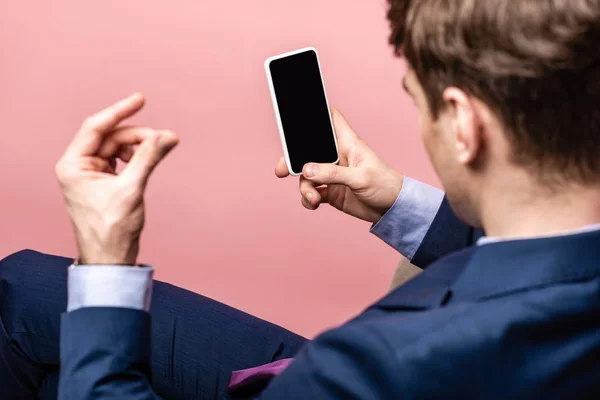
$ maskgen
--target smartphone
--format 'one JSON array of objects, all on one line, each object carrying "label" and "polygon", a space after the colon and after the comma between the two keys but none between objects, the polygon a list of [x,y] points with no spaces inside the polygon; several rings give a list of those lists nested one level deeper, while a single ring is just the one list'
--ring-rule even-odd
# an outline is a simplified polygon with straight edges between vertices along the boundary
[{"label": "smartphone", "polygon": [[338,147],[317,53],[316,49],[309,47],[268,58],[264,64],[287,167],[291,175],[301,175],[303,166],[308,162],[323,163],[335,163],[339,162]]}]

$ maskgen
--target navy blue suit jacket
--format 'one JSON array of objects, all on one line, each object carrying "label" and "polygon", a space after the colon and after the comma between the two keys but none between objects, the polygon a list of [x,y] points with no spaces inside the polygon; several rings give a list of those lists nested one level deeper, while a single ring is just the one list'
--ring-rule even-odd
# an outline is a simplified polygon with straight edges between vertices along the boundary
[{"label": "navy blue suit jacket", "polygon": [[[503,242],[475,247],[469,245],[481,234],[459,222],[445,201],[413,261],[427,267],[422,274],[383,298],[345,325],[322,334],[303,348],[288,369],[273,381],[258,397],[266,399],[391,399],[410,398],[596,398],[600,390],[600,231],[553,238]],[[64,398],[148,399],[154,397],[149,379],[149,315],[143,312],[123,309],[90,308],[64,314],[62,318],[60,395]]]}]

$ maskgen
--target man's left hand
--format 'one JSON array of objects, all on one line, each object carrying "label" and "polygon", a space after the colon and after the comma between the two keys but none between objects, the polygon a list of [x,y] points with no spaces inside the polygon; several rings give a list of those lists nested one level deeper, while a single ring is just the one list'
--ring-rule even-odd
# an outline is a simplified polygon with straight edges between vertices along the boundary
[{"label": "man's left hand", "polygon": [[[135,94],[86,119],[81,128],[57,164],[55,169],[69,213],[73,222],[80,255],[79,263],[87,264],[136,265],[140,236],[144,223],[144,192],[149,177],[155,167],[178,143],[178,138],[172,132],[141,127],[118,126],[121,122],[137,113],[143,106],[145,101],[143,95]],[[127,164],[121,173],[116,172],[117,157]]]}]

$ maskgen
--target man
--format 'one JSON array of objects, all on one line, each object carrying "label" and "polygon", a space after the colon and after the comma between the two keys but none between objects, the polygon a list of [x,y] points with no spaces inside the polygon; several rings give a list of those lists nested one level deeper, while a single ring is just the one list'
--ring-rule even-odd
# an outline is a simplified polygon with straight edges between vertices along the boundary
[{"label": "man", "polygon": [[[451,397],[540,398],[593,397],[600,389],[600,224],[599,151],[595,138],[600,122],[596,104],[600,96],[600,0],[531,0],[391,1],[392,42],[410,63],[404,85],[419,107],[424,144],[447,192],[441,203],[436,192],[392,172],[352,132],[338,112],[333,114],[340,139],[341,166],[306,165],[300,185],[304,206],[313,209],[324,201],[351,215],[377,223],[373,229],[426,271],[367,309],[355,319],[306,343],[296,352],[293,335],[257,321],[245,333],[260,331],[265,341],[249,338],[248,346],[272,361],[294,355],[296,359],[259,394],[263,398],[426,398]],[[117,128],[118,123],[141,107],[143,100],[137,95],[88,120],[56,168],[76,230],[80,254],[79,264],[69,270],[68,310],[61,318],[61,398],[152,398],[151,373],[155,391],[162,395],[180,384],[189,369],[199,377],[216,373],[214,387],[222,387],[223,361],[230,367],[236,351],[220,357],[232,343],[227,328],[249,317],[228,311],[219,336],[184,342],[182,350],[167,352],[171,357],[194,351],[195,357],[174,370],[163,355],[168,344],[153,345],[151,365],[148,304],[151,269],[116,265],[135,265],[143,219],[143,188],[152,169],[177,141],[171,133]],[[44,319],[37,316],[34,321],[4,324],[10,351],[2,361],[16,366],[12,381],[26,388],[29,382],[22,375],[52,357],[55,335],[30,335]],[[114,176],[111,162],[117,153],[130,164],[122,174]],[[1,310],[14,316],[15,278],[6,284],[10,306]],[[483,226],[488,237],[465,249],[479,234],[468,226]],[[28,253],[13,256],[26,266],[34,256]],[[100,296],[99,286],[114,289],[111,296]],[[132,157],[128,145],[142,143]],[[410,208],[425,191],[417,210]],[[156,331],[151,340],[165,340]],[[16,276],[13,260],[9,278]],[[277,352],[268,346],[279,342]],[[116,288],[114,281],[129,283]],[[280,163],[278,175],[286,175]],[[405,214],[411,223],[402,224]]]},{"label": "man", "polygon": [[[73,310],[88,306],[106,306],[147,310],[151,291],[152,343],[152,380],[155,391],[164,398],[175,399],[221,398],[229,386],[232,371],[275,362],[284,362],[298,352],[305,339],[285,330],[206,298],[160,282],[148,282],[152,270],[141,268],[132,270],[125,267],[113,268],[102,266],[86,269],[81,265],[69,269],[69,300],[65,297],[68,266],[73,263],[72,259],[45,255],[31,251],[22,251],[0,261],[0,322],[4,324],[0,337],[0,385],[10,398],[56,398],[59,368],[59,317],[65,309]],[[472,242],[471,229],[465,227],[461,234],[446,239],[426,234],[433,221],[435,227],[447,217],[451,220],[444,227],[461,226],[446,206],[440,208],[444,194],[433,188],[397,174],[378,158],[355,134],[339,112],[333,113],[341,151],[345,158],[359,156],[363,161],[351,175],[358,176],[364,171],[377,171],[357,193],[362,199],[354,202],[355,206],[344,210],[361,218],[372,213],[372,222],[377,222],[372,231],[424,268],[438,249],[438,239],[448,247],[460,248]],[[70,171],[67,181],[75,178],[72,166],[76,166],[76,175],[87,174],[94,165],[100,166],[93,176],[97,178],[101,170],[109,171],[107,178],[113,178],[111,151],[129,162],[129,173],[119,177],[129,179],[144,171],[143,179],[147,178],[150,169],[130,170],[143,163],[131,161],[130,143],[142,141],[157,134],[150,128],[119,129],[106,135],[97,153],[106,156],[108,160],[78,156],[72,158],[74,144],[83,143],[78,137],[94,135],[105,125],[95,117],[90,118],[61,162],[60,167]],[[272,371],[282,367],[272,365],[253,374],[237,373],[237,377],[248,377],[233,392],[240,395],[256,393],[265,385]],[[141,98],[133,97],[133,108],[124,113],[109,107],[108,119],[125,117],[144,104]],[[74,328],[75,338],[62,337],[68,342],[88,341],[90,334]],[[98,328],[108,347],[123,341],[106,334],[106,326]],[[275,170],[279,176],[287,175],[283,160]],[[112,310],[117,319],[133,310]],[[174,144],[172,134],[165,131],[168,148]],[[137,160],[156,160],[146,156],[138,150]],[[110,352],[118,357],[123,348],[113,348]],[[201,361],[209,357],[215,362],[203,366]],[[101,203],[115,195],[96,197]],[[114,191],[104,187],[102,193],[109,195]],[[118,324],[136,320],[128,316]],[[129,189],[137,187],[130,182],[123,186]],[[77,387],[65,380],[68,390]],[[116,194],[124,194],[123,190],[117,185]],[[73,393],[72,398],[86,397]],[[79,259],[79,264],[86,262],[84,257]],[[93,214],[83,220],[93,220]]]}]

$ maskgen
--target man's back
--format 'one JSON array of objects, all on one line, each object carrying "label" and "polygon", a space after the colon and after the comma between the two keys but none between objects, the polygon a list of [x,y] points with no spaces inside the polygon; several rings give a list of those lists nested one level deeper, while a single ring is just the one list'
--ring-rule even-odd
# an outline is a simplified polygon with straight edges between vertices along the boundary
[{"label": "man's back", "polygon": [[[325,334],[309,345],[288,371],[269,388],[267,398],[290,397],[290,389],[319,397],[345,396],[349,398],[537,398],[562,398],[575,394],[580,399],[600,391],[600,275],[600,231],[560,237],[485,244],[447,257],[431,266],[423,274],[384,298],[345,326]],[[314,381],[322,383],[304,391]]]}]

